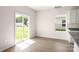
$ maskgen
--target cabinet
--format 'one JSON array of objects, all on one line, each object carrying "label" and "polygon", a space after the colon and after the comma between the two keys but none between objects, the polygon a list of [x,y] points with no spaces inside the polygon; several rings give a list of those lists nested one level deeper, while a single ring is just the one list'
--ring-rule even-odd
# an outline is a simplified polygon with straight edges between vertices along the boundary
[{"label": "cabinet", "polygon": [[70,28],[79,28],[79,9],[77,8],[75,9],[73,9],[68,12],[67,21],[67,27]]},{"label": "cabinet", "polygon": [[76,21],[76,8],[75,10],[71,10],[70,13],[70,21],[68,22],[72,23],[75,23]]},{"label": "cabinet", "polygon": [[79,23],[79,9],[72,9],[69,14],[70,14],[69,18],[70,16],[69,23]]},{"label": "cabinet", "polygon": [[76,17],[76,23],[79,23],[79,10],[78,8],[76,14],[77,12],[77,17],[76,15],[77,19]]}]

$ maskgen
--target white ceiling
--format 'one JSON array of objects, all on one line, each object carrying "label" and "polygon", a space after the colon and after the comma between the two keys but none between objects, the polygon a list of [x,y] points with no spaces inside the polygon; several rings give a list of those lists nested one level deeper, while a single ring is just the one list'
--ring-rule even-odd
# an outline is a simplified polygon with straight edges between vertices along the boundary
[{"label": "white ceiling", "polygon": [[42,10],[51,9],[57,7],[62,7],[60,6],[28,6],[31,8],[37,11]]}]

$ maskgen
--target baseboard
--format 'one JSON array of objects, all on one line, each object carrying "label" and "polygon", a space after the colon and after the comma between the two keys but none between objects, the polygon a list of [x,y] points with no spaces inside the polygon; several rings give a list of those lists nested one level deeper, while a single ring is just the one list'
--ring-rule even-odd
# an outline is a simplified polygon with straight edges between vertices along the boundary
[{"label": "baseboard", "polygon": [[15,46],[15,44],[13,45],[8,47],[2,50],[1,52],[5,52],[5,50],[6,50],[14,46]]},{"label": "baseboard", "polygon": [[69,42],[70,41],[62,39],[54,38],[44,37],[40,36],[36,36],[36,38],[43,38],[52,39],[61,40]]}]

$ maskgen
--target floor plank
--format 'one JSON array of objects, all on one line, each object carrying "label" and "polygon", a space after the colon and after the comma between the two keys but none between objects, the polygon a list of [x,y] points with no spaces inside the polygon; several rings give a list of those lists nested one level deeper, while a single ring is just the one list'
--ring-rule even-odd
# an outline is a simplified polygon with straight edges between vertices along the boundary
[{"label": "floor plank", "polygon": [[10,48],[5,50],[4,52],[73,52],[73,48],[67,41],[63,40],[54,39],[46,38],[37,37],[37,38],[30,39],[27,41],[22,42],[17,44],[14,46]]}]

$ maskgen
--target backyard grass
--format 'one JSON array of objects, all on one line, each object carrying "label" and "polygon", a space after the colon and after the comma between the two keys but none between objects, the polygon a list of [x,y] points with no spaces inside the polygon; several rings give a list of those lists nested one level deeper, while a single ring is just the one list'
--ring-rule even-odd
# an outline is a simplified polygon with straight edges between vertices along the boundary
[{"label": "backyard grass", "polygon": [[64,29],[56,29],[56,31],[67,31]]},{"label": "backyard grass", "polygon": [[16,41],[18,41],[25,40],[29,38],[28,28],[25,24],[24,27],[18,26],[16,28]]}]

